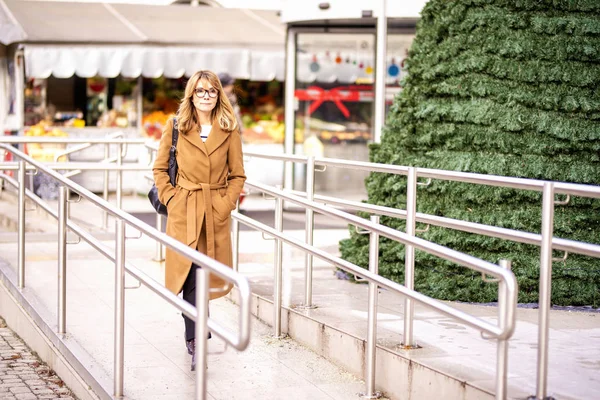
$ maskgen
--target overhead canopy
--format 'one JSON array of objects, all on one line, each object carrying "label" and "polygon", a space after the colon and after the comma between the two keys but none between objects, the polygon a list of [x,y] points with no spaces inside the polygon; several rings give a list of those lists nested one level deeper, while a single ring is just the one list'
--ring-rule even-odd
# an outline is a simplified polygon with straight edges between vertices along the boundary
[{"label": "overhead canopy", "polygon": [[64,78],[75,74],[82,77],[100,76],[153,77],[164,76],[172,78],[187,76],[200,69],[210,69],[219,72],[226,71],[236,78],[259,80],[283,80],[285,28],[274,11],[266,11],[174,5],[170,6],[158,6],[94,3],[0,0],[0,42],[5,44],[20,43],[24,45],[27,77],[45,78],[51,75]]}]

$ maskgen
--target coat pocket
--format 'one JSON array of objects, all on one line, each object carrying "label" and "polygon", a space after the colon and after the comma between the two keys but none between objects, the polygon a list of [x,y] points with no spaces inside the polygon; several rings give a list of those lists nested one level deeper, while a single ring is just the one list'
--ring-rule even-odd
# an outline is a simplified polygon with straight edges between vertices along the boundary
[{"label": "coat pocket", "polygon": [[232,210],[231,209],[230,203],[227,195],[222,196],[218,191],[212,198],[213,204],[213,208],[214,216],[216,220],[223,221],[229,218]]}]

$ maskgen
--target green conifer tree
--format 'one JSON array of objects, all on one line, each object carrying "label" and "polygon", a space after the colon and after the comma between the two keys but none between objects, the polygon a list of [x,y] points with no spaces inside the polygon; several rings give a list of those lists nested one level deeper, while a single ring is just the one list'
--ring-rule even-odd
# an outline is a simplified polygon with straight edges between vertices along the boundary
[{"label": "green conifer tree", "polygon": [[[498,175],[600,185],[600,0],[430,0],[425,6],[407,62],[409,75],[389,114],[380,145],[372,145],[370,155],[372,162]],[[420,186],[417,192],[417,211],[424,213],[530,232],[541,233],[541,193],[434,180],[428,187]],[[538,302],[540,247],[532,246],[433,226],[417,236],[495,263],[502,259],[512,260],[514,272],[519,282],[519,302]],[[415,270],[415,289],[440,299],[485,302],[496,301],[497,286],[482,281],[480,274],[417,251]],[[552,304],[600,306],[600,259],[569,254],[566,261],[553,263]],[[600,201],[576,196],[565,206],[556,205],[554,236],[600,244]],[[373,172],[366,181],[369,203],[405,209],[406,177]],[[400,283],[404,283],[404,246],[387,239],[381,239],[379,273]],[[342,257],[366,268],[368,264],[368,235],[358,235],[351,229],[351,238],[341,242]],[[382,224],[404,231],[404,220],[381,217]]]}]

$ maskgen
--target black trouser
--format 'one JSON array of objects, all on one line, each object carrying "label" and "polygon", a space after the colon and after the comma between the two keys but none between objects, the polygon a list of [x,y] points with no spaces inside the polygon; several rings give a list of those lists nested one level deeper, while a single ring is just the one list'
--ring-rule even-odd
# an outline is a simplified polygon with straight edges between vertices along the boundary
[{"label": "black trouser", "polygon": [[[195,264],[193,262],[183,287],[183,299],[189,303],[194,306],[196,305],[196,296],[195,292],[196,286],[196,269],[200,267]],[[184,321],[185,327],[185,337],[187,342],[195,338],[195,322],[186,316],[182,313]],[[208,337],[210,340],[211,336],[209,331]]]}]

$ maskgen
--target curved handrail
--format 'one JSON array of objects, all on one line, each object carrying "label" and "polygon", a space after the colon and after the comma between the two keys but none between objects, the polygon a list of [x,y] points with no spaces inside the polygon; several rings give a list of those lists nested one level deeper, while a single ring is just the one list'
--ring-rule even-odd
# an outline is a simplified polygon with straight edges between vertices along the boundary
[{"label": "curved handrail", "polygon": [[[273,229],[266,226],[261,227],[271,235],[276,236],[289,243],[333,263],[341,268],[377,284],[429,306],[447,315],[452,316],[475,328],[479,329],[499,339],[509,339],[514,332],[516,321],[517,287],[516,279],[513,273],[497,265],[457,251],[393,229],[382,225],[373,223],[360,217],[307,200],[282,190],[274,189],[265,185],[246,181],[246,185],[263,193],[282,198],[286,201],[296,204],[328,216],[335,217],[357,226],[377,233],[382,236],[410,245],[439,257],[495,277],[505,282],[508,294],[506,307],[507,311],[504,329],[497,327],[477,318],[453,309],[447,305],[392,281],[370,272],[344,260],[330,255],[294,239],[287,238]],[[248,225],[259,226],[250,219],[236,213],[233,217]]]},{"label": "curved handrail", "polygon": [[[48,168],[42,163],[35,160],[13,147],[0,143],[0,147],[6,150],[42,171],[54,179],[113,216],[123,221],[149,237],[169,247],[173,250],[224,279],[235,284],[240,292],[241,299],[240,303],[241,313],[239,332],[237,336],[221,328],[215,323],[208,322],[210,329],[236,349],[243,350],[248,346],[250,337],[250,288],[248,279],[237,273],[213,259],[192,249],[121,210],[79,185],[65,178],[60,174]],[[193,320],[197,319],[197,309],[184,302],[182,304],[175,295],[138,270],[126,266],[126,271],[135,277],[157,294],[178,308]],[[81,235],[82,238],[86,239],[85,235]]]}]

